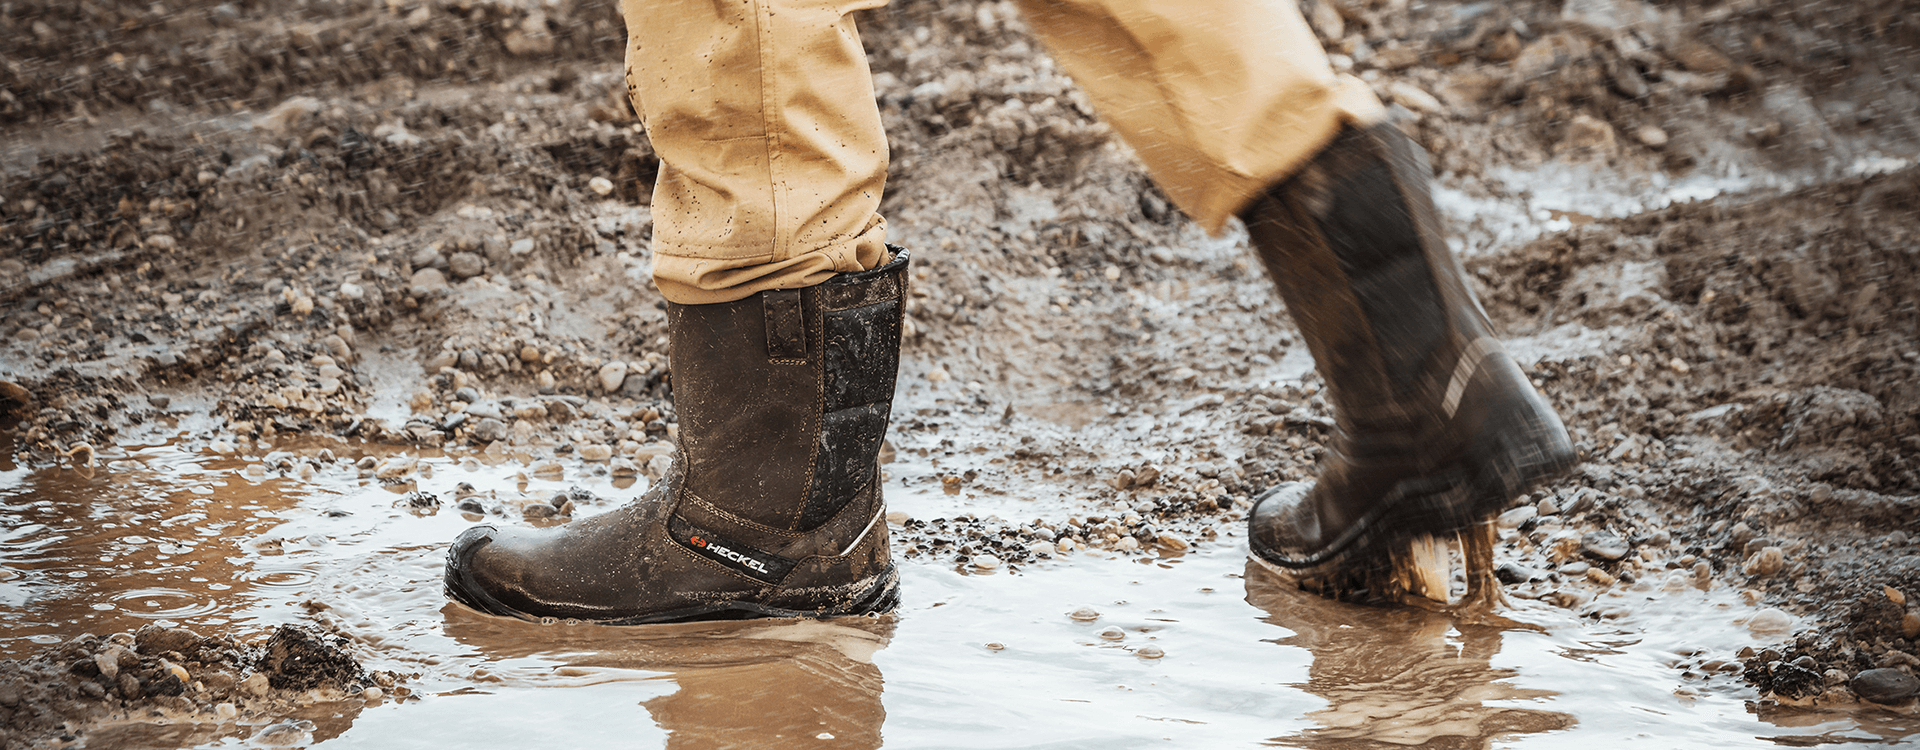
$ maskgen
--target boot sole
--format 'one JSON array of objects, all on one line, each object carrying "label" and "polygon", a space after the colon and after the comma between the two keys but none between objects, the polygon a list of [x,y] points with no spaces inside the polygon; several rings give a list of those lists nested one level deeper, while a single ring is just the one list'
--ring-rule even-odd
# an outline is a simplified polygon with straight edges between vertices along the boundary
[{"label": "boot sole", "polygon": [[787,608],[747,601],[723,601],[659,612],[609,619],[565,618],[532,615],[509,606],[488,595],[464,569],[455,569],[444,587],[447,597],[479,612],[544,624],[566,621],[618,626],[702,621],[774,618],[807,618],[820,619],[886,613],[897,607],[900,599],[898,568],[890,564],[883,572],[871,579],[873,583],[841,605],[812,608]]},{"label": "boot sole", "polygon": [[1577,463],[1577,457],[1562,423],[1550,408],[1530,397],[1518,408],[1482,428],[1480,435],[1454,463],[1433,475],[1403,482],[1394,498],[1380,504],[1323,551],[1304,559],[1290,558],[1262,544],[1258,534],[1249,533],[1249,546],[1256,559],[1284,573],[1308,579],[1354,572],[1382,562],[1388,557],[1381,553],[1420,536],[1457,533],[1498,514],[1511,499],[1541,483],[1565,473]]}]

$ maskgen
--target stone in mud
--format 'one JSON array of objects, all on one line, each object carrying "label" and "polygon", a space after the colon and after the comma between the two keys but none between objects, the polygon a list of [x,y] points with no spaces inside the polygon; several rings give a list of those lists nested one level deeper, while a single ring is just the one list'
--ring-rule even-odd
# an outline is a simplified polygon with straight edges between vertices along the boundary
[{"label": "stone in mud", "polygon": [[457,252],[448,257],[446,262],[448,270],[456,280],[464,280],[484,273],[486,261],[479,255],[468,252]]},{"label": "stone in mud", "polygon": [[1902,702],[1920,693],[1920,680],[1897,669],[1889,668],[1877,668],[1863,671],[1854,677],[1850,685],[1853,692],[1863,700],[1883,704],[1890,704]]},{"label": "stone in mud", "polygon": [[1747,622],[1748,629],[1756,634],[1771,634],[1784,633],[1792,629],[1796,619],[1791,615],[1777,608],[1766,608],[1752,615]]},{"label": "stone in mud", "polygon": [[1743,571],[1750,575],[1765,577],[1778,574],[1785,567],[1784,552],[1780,547],[1768,546],[1755,552],[1743,565]]},{"label": "stone in mud", "polygon": [[508,427],[504,421],[490,417],[481,419],[474,425],[470,434],[471,443],[484,444],[503,439],[508,435]]},{"label": "stone in mud", "polygon": [[267,674],[269,683],[274,689],[307,690],[324,687],[344,690],[351,686],[368,682],[365,670],[343,648],[344,639],[326,636],[304,627],[295,625],[281,625],[264,647],[264,652],[253,666],[258,672]]},{"label": "stone in mud", "polygon": [[415,297],[428,297],[446,291],[449,285],[445,276],[440,270],[429,267],[416,271],[410,281],[409,290]]},{"label": "stone in mud", "polygon": [[1496,566],[1495,575],[1503,584],[1518,584],[1549,579],[1549,572],[1508,561]]},{"label": "stone in mud", "polygon": [[200,643],[203,638],[192,631],[181,628],[173,628],[156,625],[148,625],[141,628],[135,635],[135,646],[140,653],[148,655],[156,655],[172,652],[184,655],[192,654],[196,645]]},{"label": "stone in mud", "polygon": [[598,383],[603,392],[611,393],[620,389],[626,380],[628,368],[625,362],[615,361],[602,366],[597,373]]},{"label": "stone in mud", "polygon": [[1523,505],[1504,512],[1496,519],[1497,528],[1508,529],[1516,528],[1526,521],[1536,517],[1539,513],[1538,509],[1534,506]]},{"label": "stone in mud", "polygon": [[1598,530],[1584,535],[1581,540],[1581,550],[1583,554],[1593,558],[1608,561],[1618,561],[1627,555],[1631,550],[1630,544],[1612,531]]}]

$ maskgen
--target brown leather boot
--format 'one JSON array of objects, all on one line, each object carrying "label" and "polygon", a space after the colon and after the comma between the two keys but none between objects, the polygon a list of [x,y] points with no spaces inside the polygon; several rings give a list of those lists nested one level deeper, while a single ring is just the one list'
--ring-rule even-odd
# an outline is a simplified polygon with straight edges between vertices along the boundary
[{"label": "brown leather boot", "polygon": [[547,530],[478,526],[457,537],[449,552],[444,584],[450,597],[485,612],[531,620],[566,619],[622,624],[777,616],[842,616],[889,610],[897,603],[897,572],[890,558],[877,458],[888,421],[898,362],[908,267],[907,252],[896,247],[894,260],[875,270],[843,274],[808,289],[767,291],[729,304],[669,305],[671,376],[681,432],[673,472],[637,501],[605,514]]},{"label": "brown leather boot", "polygon": [[1249,545],[1258,558],[1310,582],[1384,565],[1387,551],[1416,536],[1457,532],[1488,518],[1525,489],[1572,466],[1576,456],[1561,422],[1496,339],[1457,262],[1443,242],[1428,188],[1430,170],[1424,152],[1395,126],[1384,124],[1362,129],[1348,127],[1298,173],[1269,190],[1241,213],[1255,249],[1279,288],[1326,383],[1337,427],[1316,483],[1288,483],[1262,494],[1250,516]]}]

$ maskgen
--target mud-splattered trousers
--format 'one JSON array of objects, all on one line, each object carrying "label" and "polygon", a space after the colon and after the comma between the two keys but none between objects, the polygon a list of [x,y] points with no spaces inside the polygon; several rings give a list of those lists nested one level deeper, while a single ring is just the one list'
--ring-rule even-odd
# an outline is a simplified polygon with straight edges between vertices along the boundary
[{"label": "mud-splattered trousers", "polygon": [[[865,56],[851,12],[883,6],[887,0],[622,0],[629,33],[627,82],[663,164],[654,194],[654,277],[664,296],[680,305],[735,301],[767,289],[809,287],[840,273],[874,268],[886,260],[886,224],[878,213],[889,155]],[[1019,0],[1026,19],[1057,60],[1087,93],[1101,116],[1134,149],[1156,183],[1181,210],[1212,232],[1259,193],[1289,174],[1333,138],[1343,123],[1369,123],[1382,117],[1382,107],[1360,80],[1334,74],[1293,0]]]}]

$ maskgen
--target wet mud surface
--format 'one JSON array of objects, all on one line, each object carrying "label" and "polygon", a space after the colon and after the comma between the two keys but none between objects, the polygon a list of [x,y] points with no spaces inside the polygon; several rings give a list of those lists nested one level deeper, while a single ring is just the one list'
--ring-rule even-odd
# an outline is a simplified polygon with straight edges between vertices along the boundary
[{"label": "wet mud surface", "polygon": [[655,160],[618,80],[624,28],[610,5],[446,2],[5,5],[0,53],[0,643],[0,746],[145,747],[546,742],[726,745],[744,736],[798,746],[1211,744],[1504,746],[1658,737],[1674,746],[1911,741],[1920,662],[1920,437],[1919,30],[1897,2],[1306,3],[1337,64],[1370,81],[1434,154],[1439,202],[1488,312],[1573,431],[1585,461],[1572,475],[1518,500],[1496,525],[1507,620],[1322,601],[1247,563],[1241,529],[1250,498],[1274,482],[1311,477],[1332,425],[1310,359],[1239,233],[1209,238],[1172,211],[1004,3],[897,2],[862,19],[894,155],[884,211],[917,268],[885,487],[907,602],[887,618],[610,629],[501,622],[446,603],[438,585],[444,543],[476,520],[549,525],[615,508],[667,471],[677,430],[659,298],[646,283]]}]

